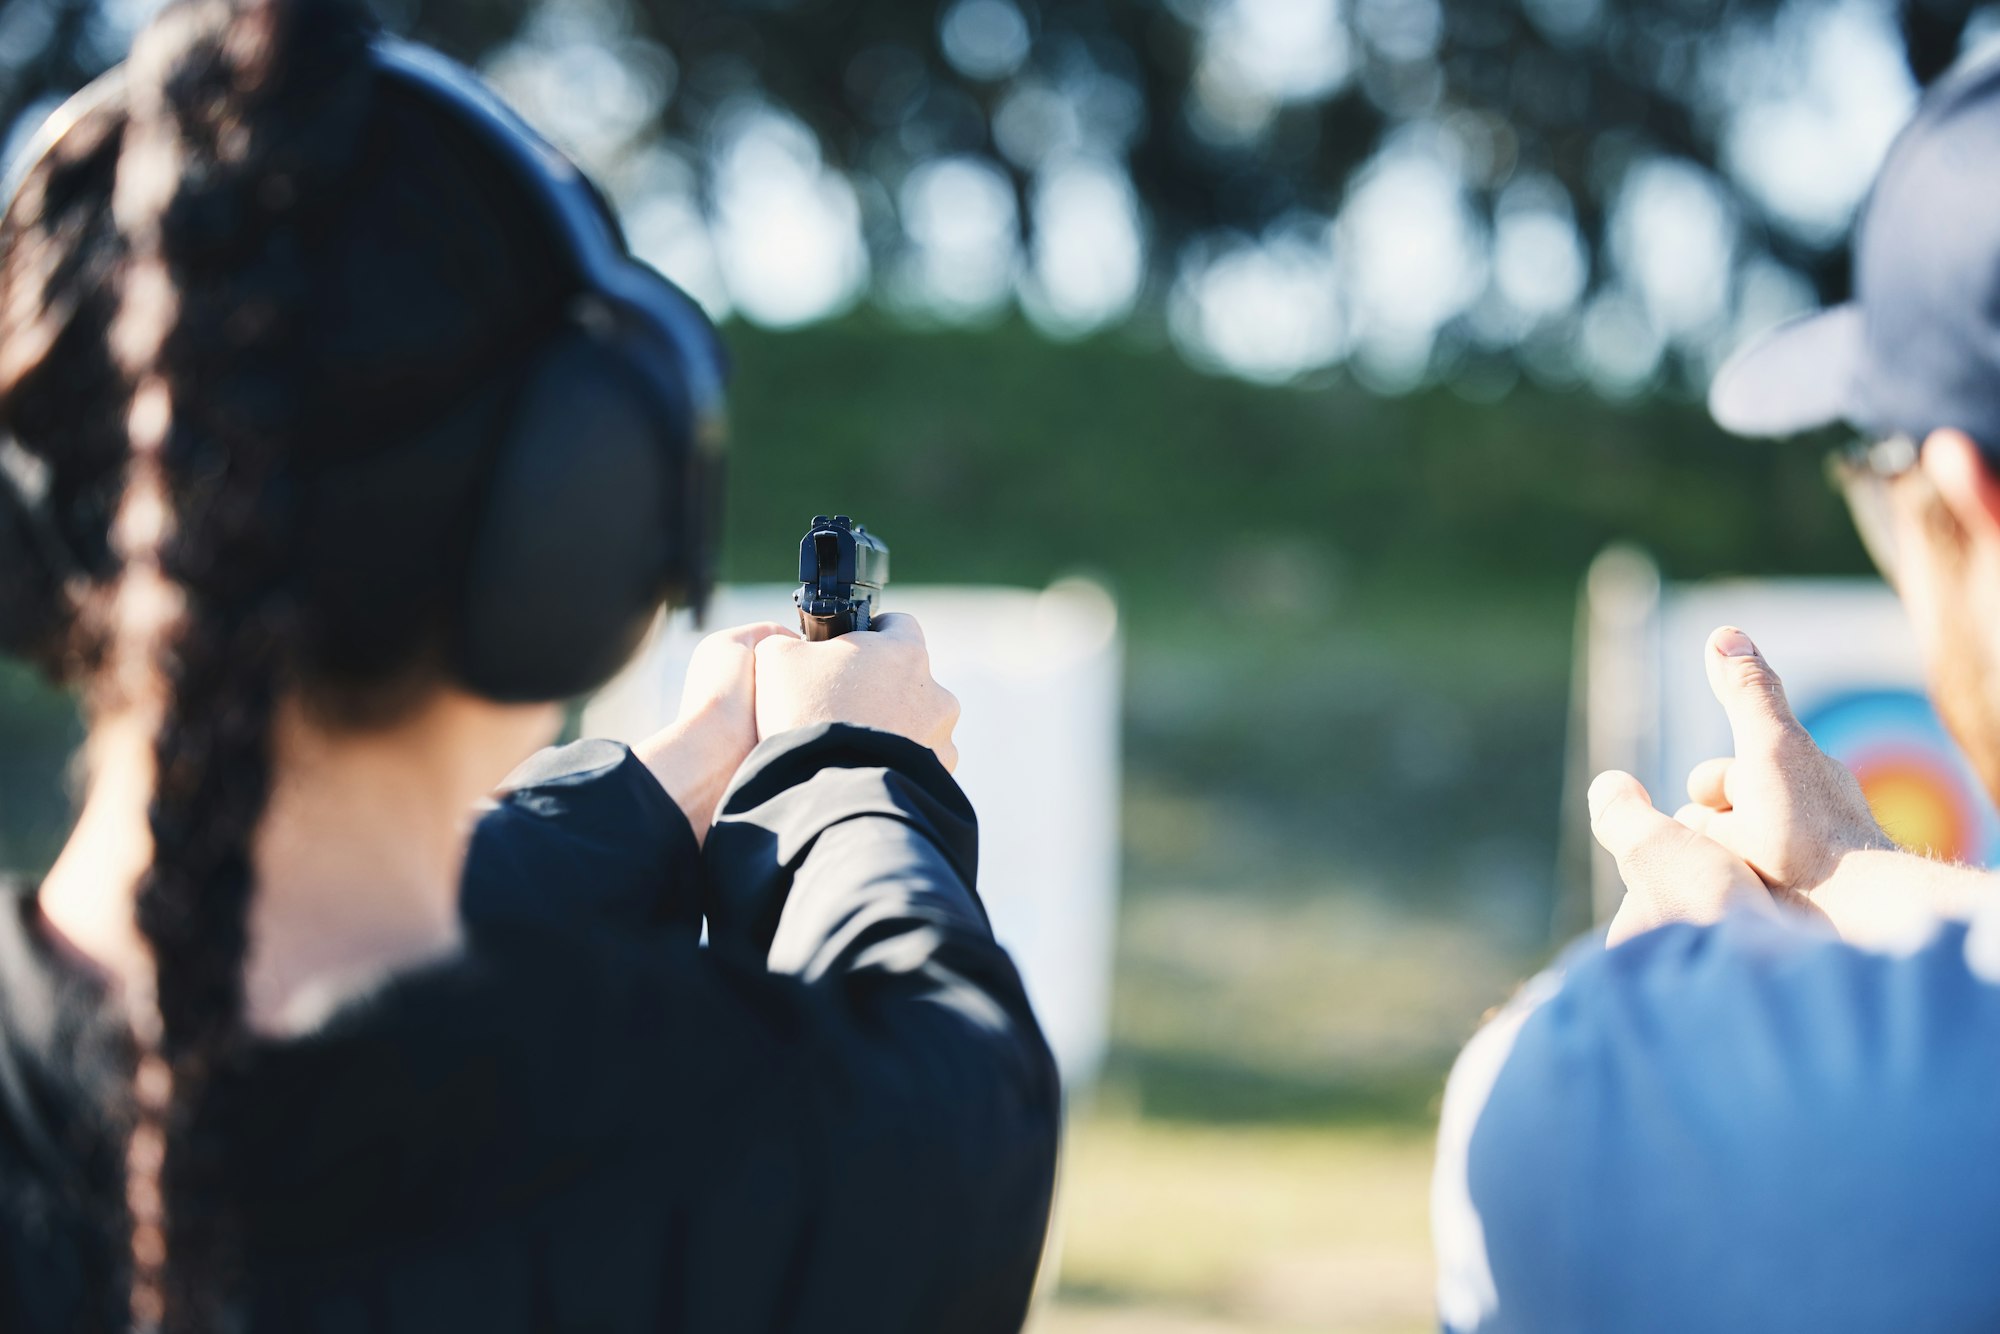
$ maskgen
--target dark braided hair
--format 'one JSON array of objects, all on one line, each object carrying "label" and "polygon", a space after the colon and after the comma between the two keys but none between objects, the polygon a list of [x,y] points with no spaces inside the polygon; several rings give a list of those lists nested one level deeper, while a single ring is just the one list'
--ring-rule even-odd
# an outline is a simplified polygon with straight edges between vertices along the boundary
[{"label": "dark braided hair", "polygon": [[[240,1264],[222,1196],[204,1186],[217,1178],[219,1145],[203,1131],[205,1098],[227,1079],[231,1054],[241,1046],[252,841],[268,797],[273,712],[292,666],[297,583],[287,547],[287,448],[304,395],[291,379],[299,361],[294,323],[305,303],[296,218],[326,178],[343,174],[366,109],[365,22],[341,6],[235,8],[224,0],[190,0],[173,8],[142,35],[129,64],[127,136],[114,193],[114,216],[130,247],[123,303],[110,340],[132,385],[132,467],[124,510],[134,526],[127,565],[155,554],[158,576],[183,604],[155,649],[166,700],[156,739],[152,866],[137,895],[137,924],[153,952],[158,1033],[140,1032],[143,1054],[135,1083],[137,1123],[128,1154],[133,1324],[179,1334],[218,1328],[217,1298],[235,1287]],[[151,534],[142,508],[157,500],[159,533]]]},{"label": "dark braided hair", "polygon": [[[392,718],[438,678],[440,647],[476,505],[477,441],[494,423],[465,381],[543,327],[562,302],[544,237],[526,234],[504,180],[446,127],[383,92],[366,57],[373,24],[360,0],[175,0],[140,37],[129,62],[27,177],[0,224],[0,420],[5,446],[45,471],[59,557],[11,571],[0,595],[0,629],[61,681],[82,686],[93,714],[149,708],[155,729],[151,865],[138,890],[136,922],[154,957],[153,993],[131,1005],[136,1046],[122,1218],[130,1310],[107,1315],[107,1327],[186,1334],[226,1328],[245,1273],[215,1126],[245,1053],[244,981],[255,837],[270,791],[275,710],[291,697],[321,718],[358,727]],[[468,441],[395,496],[341,481],[341,467],[387,448],[407,422],[434,423],[446,408]]]}]

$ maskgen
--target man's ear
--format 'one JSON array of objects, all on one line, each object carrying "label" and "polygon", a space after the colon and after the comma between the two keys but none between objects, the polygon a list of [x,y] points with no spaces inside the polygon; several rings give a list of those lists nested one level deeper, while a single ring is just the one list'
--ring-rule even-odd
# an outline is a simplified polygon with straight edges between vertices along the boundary
[{"label": "man's ear", "polygon": [[2000,476],[1976,443],[1962,431],[1947,428],[1935,431],[1924,441],[1919,463],[1938,495],[1975,546],[1991,553],[2000,553]]}]

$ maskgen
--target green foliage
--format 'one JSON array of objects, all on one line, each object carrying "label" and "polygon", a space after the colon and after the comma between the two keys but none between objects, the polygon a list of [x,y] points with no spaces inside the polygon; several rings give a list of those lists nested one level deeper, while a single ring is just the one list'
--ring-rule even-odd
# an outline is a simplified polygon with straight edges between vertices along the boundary
[{"label": "green foliage", "polygon": [[1329,577],[1362,595],[1439,594],[1451,605],[1572,587],[1593,554],[1615,538],[1650,546],[1674,575],[1861,569],[1863,559],[1813,454],[1723,438],[1692,403],[1615,406],[1585,395],[1518,391],[1499,404],[1476,404],[1445,391],[1383,401],[1340,381],[1299,389],[1268,389],[1191,372],[1165,351],[1123,337],[1054,345],[1019,326],[921,336],[871,317],[805,334],[777,335],[735,326],[728,335],[738,362],[735,457],[725,570],[733,579],[784,579],[802,520],[830,507],[852,510],[892,540],[901,579],[1040,583],[1078,568],[1104,573],[1136,612],[1144,639],[1228,614],[1218,603],[1261,595],[1239,581],[1262,556],[1281,567],[1286,548],[1322,563]]},{"label": "green foliage", "polygon": [[[1106,579],[1125,606],[1132,653],[1129,730],[1132,789],[1142,798],[1222,795],[1245,806],[1215,857],[1217,877],[1256,861],[1272,881],[1323,886],[1318,868],[1357,861],[1373,875],[1451,882],[1463,848],[1513,838],[1516,861],[1552,859],[1574,587],[1593,553],[1617,538],[1651,547],[1673,575],[1860,570],[1865,562],[1811,452],[1725,440],[1691,403],[1607,404],[1587,396],[1521,391],[1494,405],[1440,391],[1383,401],[1342,382],[1278,390],[1202,375],[1131,334],[1057,346],[1014,323],[981,332],[917,333],[870,315],[797,335],[732,327],[737,414],[724,572],[733,580],[784,581],[802,522],[821,510],[852,511],[893,542],[900,581],[1042,584],[1076,571]],[[74,729],[64,705],[16,671],[0,675],[0,856],[32,865],[48,854],[65,803],[56,777]],[[1135,853],[1141,887],[1153,864]]]}]

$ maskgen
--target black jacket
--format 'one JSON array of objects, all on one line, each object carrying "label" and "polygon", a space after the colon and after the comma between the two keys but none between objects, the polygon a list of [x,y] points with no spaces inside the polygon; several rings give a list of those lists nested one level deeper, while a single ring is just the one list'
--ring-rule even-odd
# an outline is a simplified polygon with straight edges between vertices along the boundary
[{"label": "black jacket", "polygon": [[[588,741],[539,755],[477,828],[465,878],[466,951],[449,961],[398,976],[305,1038],[257,1044],[219,1117],[228,1135],[227,1179],[244,1224],[251,1333],[625,1331],[994,1334],[1021,1326],[1043,1243],[1052,1189],[1059,1103],[1056,1074],[1018,978],[973,893],[976,827],[965,797],[926,750],[884,734],[835,726],[773,739],[737,777],[702,852],[674,804],[623,746]],[[123,1307],[117,1280],[121,1092],[132,1054],[92,982],[51,953],[29,892],[0,913],[0,1331],[23,1334],[92,1329]]]}]

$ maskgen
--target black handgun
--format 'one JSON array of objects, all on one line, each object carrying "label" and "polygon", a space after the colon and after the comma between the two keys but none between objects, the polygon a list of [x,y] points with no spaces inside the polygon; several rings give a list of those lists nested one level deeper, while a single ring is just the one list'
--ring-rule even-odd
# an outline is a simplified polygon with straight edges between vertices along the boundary
[{"label": "black handgun", "polygon": [[800,588],[794,595],[803,635],[809,641],[823,641],[854,631],[870,630],[879,600],[889,581],[889,547],[846,516],[816,516],[800,547]]}]

